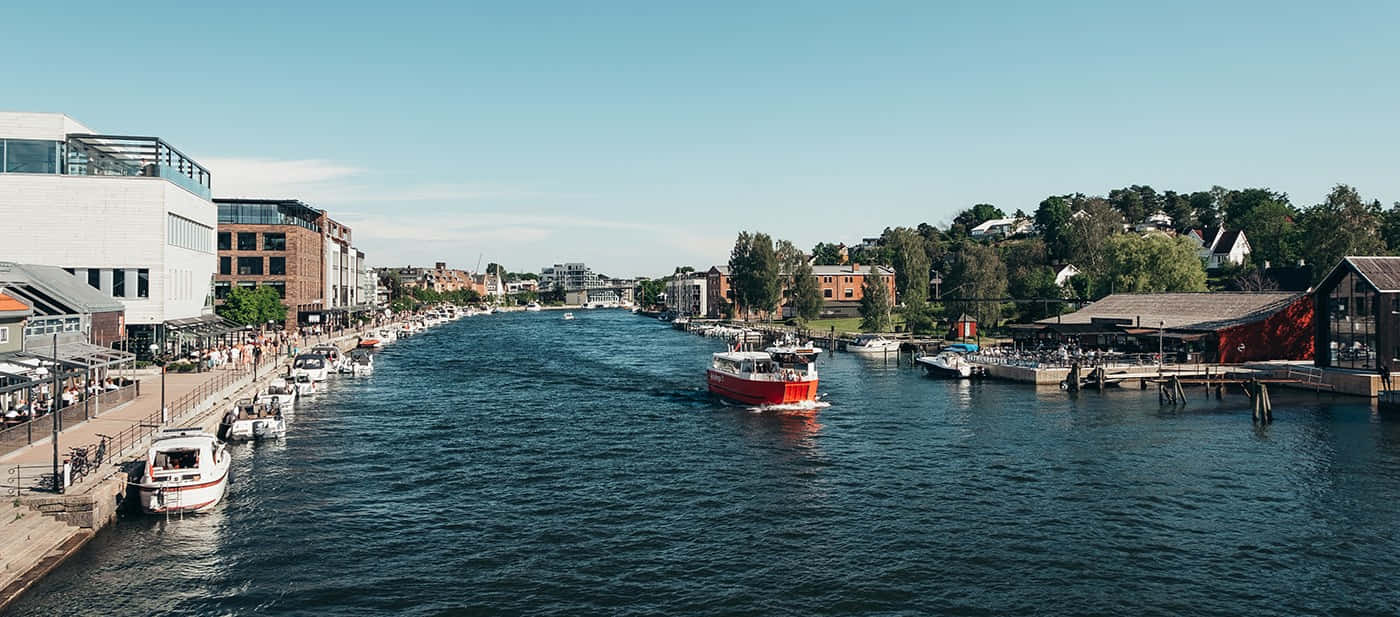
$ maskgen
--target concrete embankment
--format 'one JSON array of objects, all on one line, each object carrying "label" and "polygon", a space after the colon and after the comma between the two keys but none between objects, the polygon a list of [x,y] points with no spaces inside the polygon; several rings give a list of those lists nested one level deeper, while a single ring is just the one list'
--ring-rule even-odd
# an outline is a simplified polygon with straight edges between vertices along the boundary
[{"label": "concrete embankment", "polygon": [[[148,446],[151,433],[62,494],[30,492],[19,486],[18,466],[12,466],[16,477],[0,479],[16,483],[0,510],[0,611],[80,549],[101,530],[113,522],[124,502],[133,494],[125,469],[136,469]],[[215,430],[224,412],[233,400],[252,396],[270,381],[283,373],[290,359],[280,358],[260,367],[255,380],[252,372],[245,373],[196,403],[192,408],[167,422],[165,426],[198,426],[211,433]],[[344,351],[356,346],[357,334],[328,341]],[[147,383],[147,392],[160,387],[157,376],[154,389]],[[45,447],[41,443],[30,447]]]}]

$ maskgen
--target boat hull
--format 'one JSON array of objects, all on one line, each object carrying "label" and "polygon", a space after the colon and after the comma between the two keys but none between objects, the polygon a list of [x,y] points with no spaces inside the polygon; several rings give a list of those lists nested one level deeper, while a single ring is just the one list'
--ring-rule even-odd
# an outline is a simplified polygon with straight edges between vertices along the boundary
[{"label": "boat hull", "polygon": [[227,490],[227,468],[218,479],[208,482],[188,485],[158,484],[141,484],[139,488],[141,506],[146,513],[202,512],[211,509],[221,501]]},{"label": "boat hull", "polygon": [[965,365],[957,367],[951,367],[929,361],[919,360],[919,364],[924,368],[930,377],[951,378],[967,378],[971,376],[971,368]]},{"label": "boat hull", "polygon": [[240,420],[233,423],[228,434],[230,440],[241,441],[264,439],[278,439],[285,435],[286,428],[285,421],[279,418],[262,418],[253,420]]},{"label": "boat hull", "polygon": [[786,381],[749,380],[710,368],[707,372],[708,389],[711,393],[733,401],[755,405],[780,405],[815,401],[817,392],[818,380]]}]

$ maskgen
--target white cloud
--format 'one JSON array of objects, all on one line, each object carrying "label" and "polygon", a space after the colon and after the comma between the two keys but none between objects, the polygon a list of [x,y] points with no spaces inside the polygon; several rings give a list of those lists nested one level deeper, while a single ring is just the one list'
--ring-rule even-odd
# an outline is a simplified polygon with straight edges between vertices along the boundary
[{"label": "white cloud", "polygon": [[354,203],[398,202],[458,201],[491,198],[517,198],[543,195],[508,187],[467,183],[439,183],[386,187],[368,182],[366,169],[320,159],[286,160],[251,158],[207,158],[202,160],[212,173],[216,196],[278,199],[283,198],[299,199],[313,205],[328,205]]}]

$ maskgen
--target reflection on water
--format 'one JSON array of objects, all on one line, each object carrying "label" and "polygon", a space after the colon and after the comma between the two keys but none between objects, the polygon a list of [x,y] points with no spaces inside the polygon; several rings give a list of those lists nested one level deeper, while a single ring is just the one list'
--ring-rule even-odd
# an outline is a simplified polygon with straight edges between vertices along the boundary
[{"label": "reflection on water", "polygon": [[25,617],[67,614],[138,615],[774,614],[1189,615],[1394,614],[1399,601],[1388,578],[1400,565],[1400,514],[1390,497],[1400,493],[1400,423],[1346,398],[1278,391],[1273,425],[1254,425],[1244,397],[1190,398],[1184,407],[1160,407],[1153,393],[1129,388],[1076,394],[991,381],[941,381],[883,359],[823,354],[818,362],[826,408],[804,412],[756,412],[715,401],[704,390],[704,367],[724,342],[681,334],[661,323],[613,311],[587,311],[567,324],[548,312],[468,318],[401,342],[380,353],[370,379],[339,378],[294,413],[285,440],[236,445],[230,494],[212,513],[179,519],[127,515],[9,610]]}]

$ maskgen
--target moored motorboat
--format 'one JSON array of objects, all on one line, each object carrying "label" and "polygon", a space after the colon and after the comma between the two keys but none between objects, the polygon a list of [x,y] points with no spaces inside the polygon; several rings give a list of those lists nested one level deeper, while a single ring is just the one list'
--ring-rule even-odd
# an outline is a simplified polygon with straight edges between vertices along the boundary
[{"label": "moored motorboat", "polygon": [[298,355],[293,362],[293,367],[294,371],[300,371],[310,378],[314,382],[325,381],[329,372],[327,359],[323,356],[312,353]]},{"label": "moored motorboat", "polygon": [[298,369],[293,372],[292,381],[299,397],[311,395],[315,394],[318,390],[317,383],[306,370]]},{"label": "moored motorboat", "polygon": [[897,354],[901,345],[899,341],[887,338],[881,335],[871,334],[859,335],[855,341],[847,344],[845,350],[850,353],[865,354]]},{"label": "moored motorboat", "polygon": [[265,391],[257,394],[256,399],[278,405],[283,412],[289,412],[293,410],[297,393],[295,385],[284,378],[276,378],[271,381]]},{"label": "moored motorboat", "polygon": [[924,368],[929,376],[936,377],[961,378],[969,378],[972,373],[972,366],[963,355],[954,351],[946,350],[932,356],[923,356],[916,358],[915,362]]},{"label": "moored motorboat", "polygon": [[709,391],[724,398],[752,405],[782,405],[816,401],[818,378],[814,354],[780,351],[776,353],[749,351],[730,351],[713,354],[711,367],[706,371]]},{"label": "moored motorboat", "polygon": [[563,320],[574,320],[575,318],[574,314],[571,312],[565,312],[562,317]]},{"label": "moored motorboat", "polygon": [[529,312],[538,312],[542,310],[542,306],[535,302],[530,302],[532,303],[527,304],[525,310]]},{"label": "moored motorboat", "polygon": [[239,399],[225,416],[220,428],[220,436],[231,441],[280,438],[286,433],[286,424],[280,405],[255,399]]},{"label": "moored motorboat", "polygon": [[181,428],[163,430],[150,445],[145,461],[145,470],[138,485],[141,505],[146,512],[156,513],[196,512],[207,510],[218,504],[226,492],[230,459],[223,443],[214,436],[197,428]]},{"label": "moored motorboat", "polygon": [[354,376],[366,376],[372,374],[374,369],[373,360],[373,355],[364,350],[357,350],[350,355],[350,363]]}]

